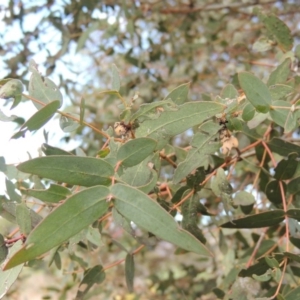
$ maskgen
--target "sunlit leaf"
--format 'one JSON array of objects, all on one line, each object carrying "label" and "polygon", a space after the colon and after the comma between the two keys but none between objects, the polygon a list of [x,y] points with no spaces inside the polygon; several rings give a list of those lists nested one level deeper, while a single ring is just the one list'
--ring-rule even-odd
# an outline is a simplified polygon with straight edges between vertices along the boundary
[{"label": "sunlit leaf", "polygon": [[186,83],[177,87],[170,92],[165,98],[165,100],[170,99],[176,104],[179,105],[184,104],[188,95],[190,83]]},{"label": "sunlit leaf", "polygon": [[268,80],[267,85],[268,86],[274,85],[280,83],[285,83],[287,80],[290,73],[291,58],[287,58],[271,73]]},{"label": "sunlit leaf", "polygon": [[127,142],[119,148],[117,155],[117,160],[122,163],[123,166],[127,167],[131,167],[138,164],[151,154],[152,154],[156,146],[156,141],[152,139],[148,138],[136,138],[138,139],[134,139]]},{"label": "sunlit leaf", "polygon": [[[20,264],[20,265],[10,270],[4,271],[0,268],[0,296],[1,300],[3,298],[5,294],[7,294],[10,288],[17,279],[23,267],[23,264]],[[8,258],[9,258],[15,254],[22,246],[22,242],[18,241],[10,248]]]},{"label": "sunlit leaf", "polygon": [[[69,117],[65,116],[66,115],[61,115],[59,120],[59,124],[61,128],[64,132],[71,132],[76,130],[80,126],[80,122],[78,122]],[[78,116],[73,114],[69,114],[71,115],[77,119],[78,119]]]},{"label": "sunlit leaf", "polygon": [[239,78],[239,82],[247,98],[250,102],[256,109],[257,111],[262,113],[266,113],[270,110],[270,106],[272,101],[272,98],[270,93],[266,85],[259,79],[251,73],[247,72],[240,72],[238,76]]},{"label": "sunlit leaf", "polygon": [[102,186],[96,186],[83,190],[72,196],[50,213],[29,235],[24,246],[17,252],[16,252],[6,264],[4,268],[6,270],[25,262],[33,259],[61,244],[79,232],[84,228],[96,220],[107,211],[108,207],[106,199],[109,194],[109,188]]},{"label": "sunlit leaf", "polygon": [[158,204],[142,192],[131,187],[120,184],[117,184],[111,187],[111,191],[114,197],[114,205],[119,212],[138,226],[165,240],[170,242],[186,250],[191,251],[206,256],[210,256],[210,253],[204,245],[199,242],[196,238],[186,231],[180,228],[171,216]]},{"label": "sunlit leaf", "polygon": [[41,157],[30,160],[20,164],[17,168],[23,172],[37,175],[41,177],[63,182],[74,185],[88,186],[101,185],[105,185],[109,184],[111,180],[110,177],[114,174],[114,170],[112,166],[104,160],[90,157],[62,156],[52,155],[54,156]]}]

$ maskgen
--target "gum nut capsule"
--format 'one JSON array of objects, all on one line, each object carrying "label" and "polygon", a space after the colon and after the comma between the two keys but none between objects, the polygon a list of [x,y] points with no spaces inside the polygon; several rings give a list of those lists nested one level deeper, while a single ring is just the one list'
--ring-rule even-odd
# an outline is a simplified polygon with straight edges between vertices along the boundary
[{"label": "gum nut capsule", "polygon": [[232,148],[238,148],[239,144],[239,143],[236,137],[232,136],[231,136],[230,140],[231,142]]},{"label": "gum nut capsule", "polygon": [[126,127],[119,122],[116,122],[114,125],[114,130],[115,134],[119,136],[124,135],[125,135],[127,131]]}]

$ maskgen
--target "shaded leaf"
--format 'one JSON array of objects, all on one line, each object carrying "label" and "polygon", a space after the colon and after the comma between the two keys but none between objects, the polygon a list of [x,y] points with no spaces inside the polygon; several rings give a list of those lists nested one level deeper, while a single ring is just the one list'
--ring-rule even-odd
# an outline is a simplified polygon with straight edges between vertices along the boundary
[{"label": "shaded leaf", "polygon": [[24,202],[23,202],[16,205],[16,218],[18,225],[20,229],[20,232],[26,236],[30,233],[32,227],[30,215],[30,211]]},{"label": "shaded leaf", "polygon": [[293,143],[288,142],[280,138],[276,138],[276,137],[271,140],[272,141],[267,142],[268,145],[272,151],[282,156],[286,156],[294,152],[298,154],[299,157],[300,155],[300,146],[297,145]]},{"label": "shaded leaf", "polygon": [[283,296],[286,297],[283,299],[288,300],[292,300],[299,299],[300,297],[300,287],[297,287]]},{"label": "shaded leaf", "polygon": [[5,84],[1,86],[0,91],[0,98],[6,99],[13,98],[14,98],[14,101],[12,106],[11,109],[17,106],[21,101],[22,97],[22,93],[24,89],[23,84],[20,80],[16,79],[8,79]]},{"label": "shaded leaf", "polygon": [[119,148],[117,155],[117,160],[122,163],[123,166],[127,167],[131,167],[138,164],[151,154],[152,154],[156,146],[156,141],[152,139],[148,138],[136,138],[138,139],[134,139],[127,142]]},{"label": "shaded leaf", "polygon": [[98,265],[85,271],[84,276],[84,277],[80,283],[79,288],[77,292],[75,300],[82,300],[87,293],[94,284],[98,284],[102,283],[105,279],[105,273],[102,266]]},{"label": "shaded leaf", "polygon": [[49,188],[47,190],[27,189],[23,189],[22,192],[23,193],[29,196],[35,197],[35,198],[39,199],[44,202],[55,203],[57,203],[62,200],[68,197],[71,193],[69,189],[62,186],[61,185],[51,184]]},{"label": "shaded leaf", "polygon": [[16,252],[6,264],[4,268],[6,270],[14,267],[22,263],[33,259],[43,254],[66,241],[71,237],[80,232],[84,228],[95,221],[108,210],[108,205],[106,199],[109,194],[109,189],[104,186],[95,186],[76,193],[69,198],[62,204],[52,211],[29,235],[24,246],[17,252]]},{"label": "shaded leaf", "polygon": [[227,84],[223,89],[220,96],[224,99],[228,98],[229,99],[233,99],[239,96],[238,92],[234,86],[235,85],[229,84]]},{"label": "shaded leaf", "polygon": [[[282,197],[279,181],[275,180],[272,180],[267,184],[265,192],[268,199],[275,205],[282,204]],[[282,182],[283,188],[284,188],[284,192],[286,192],[286,186],[285,182]]]},{"label": "shaded leaf", "polygon": [[165,240],[170,242],[186,250],[191,251],[206,256],[210,256],[210,253],[204,245],[199,242],[196,238],[186,231],[179,228],[177,224],[171,216],[158,204],[145,194],[138,190],[131,187],[120,184],[117,184],[111,187],[111,191],[115,199],[114,204],[118,211],[127,218],[132,221],[138,226]]},{"label": "shaded leaf", "polygon": [[126,255],[125,264],[125,274],[126,282],[129,293],[131,293],[133,292],[134,274],[135,272],[134,257],[132,254],[128,254]]},{"label": "shaded leaf", "polygon": [[0,234],[0,263],[1,263],[5,260],[8,253],[8,247],[6,245],[5,240],[2,234]]},{"label": "shaded leaf", "polygon": [[300,176],[297,177],[289,181],[288,186],[287,188],[289,193],[291,194],[295,194],[299,192],[300,192]]},{"label": "shaded leaf", "polygon": [[295,220],[300,221],[300,209],[289,209],[287,212],[287,216],[290,218],[297,219]]},{"label": "shaded leaf", "polygon": [[181,85],[180,85],[171,91],[165,98],[165,100],[171,99],[175,104],[179,105],[184,104],[188,95],[190,83],[186,83]]},{"label": "shaded leaf", "polygon": [[114,170],[112,166],[104,160],[90,157],[62,156],[52,155],[54,156],[41,157],[30,160],[20,164],[17,168],[23,172],[37,175],[41,177],[63,182],[74,185],[88,186],[101,185],[107,185],[111,182],[110,176],[113,176]]},{"label": "shaded leaf", "polygon": [[270,93],[266,85],[259,79],[251,73],[247,72],[240,72],[238,76],[240,85],[244,92],[247,98],[250,102],[256,109],[257,111],[262,113],[266,113],[270,110],[270,106],[272,101],[272,98]]},{"label": "shaded leaf", "polygon": [[253,119],[255,114],[255,107],[250,103],[248,103],[245,107],[242,114],[242,117],[244,121],[249,121]]},{"label": "shaded leaf", "polygon": [[283,210],[275,210],[271,211],[260,213],[235,220],[226,223],[221,225],[221,227],[226,228],[258,228],[267,227],[271,226],[276,225],[283,221],[284,219],[285,214]]},{"label": "shaded leaf", "polygon": [[[294,89],[292,86],[284,84],[276,84],[269,87],[269,90],[271,94],[273,101],[280,100],[286,100],[287,97],[292,93]],[[273,103],[274,105],[274,102]]]},{"label": "shaded leaf", "polygon": [[275,169],[275,173],[274,178],[276,178],[278,180],[284,180],[291,179],[294,175],[296,171],[298,165],[298,161],[297,160],[298,156],[296,153],[292,153],[288,155],[288,159],[286,160],[284,159],[279,162]]},{"label": "shaded leaf", "polygon": [[208,163],[209,154],[212,154],[219,150],[220,146],[220,143],[213,140],[213,136],[209,135],[206,135],[202,133],[196,133],[193,138],[191,143],[192,149],[188,153],[187,157],[183,162],[179,163],[176,169],[174,174],[173,181],[175,184],[179,182],[183,178],[185,177],[194,170],[202,166],[206,166]]}]

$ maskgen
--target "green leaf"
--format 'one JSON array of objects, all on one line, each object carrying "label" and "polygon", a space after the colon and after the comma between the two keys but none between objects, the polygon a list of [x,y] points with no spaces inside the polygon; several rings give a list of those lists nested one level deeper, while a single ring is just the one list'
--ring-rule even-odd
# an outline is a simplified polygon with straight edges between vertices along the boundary
[{"label": "green leaf", "polygon": [[[20,265],[10,270],[4,271],[0,268],[0,295],[1,299],[6,293],[10,291],[10,288],[17,279],[23,267],[23,264],[20,264]],[[18,241],[10,248],[8,257],[11,257],[14,253],[20,249],[22,245],[22,241]]]},{"label": "green leaf", "polygon": [[152,139],[148,138],[139,138],[131,140],[130,140],[120,147],[117,154],[117,160],[122,163],[123,166],[127,167],[131,167],[138,164],[151,154],[152,154],[156,146],[156,141]]},{"label": "green leaf", "polygon": [[207,256],[211,255],[207,248],[202,244],[193,236],[185,230],[179,228],[178,225],[170,215],[156,202],[142,192],[131,187],[120,184],[117,184],[111,187],[111,191],[115,199],[114,204],[116,208],[120,213],[140,227],[163,239],[176,245],[188,251],[192,251],[201,255]]},{"label": "green leaf", "polygon": [[113,64],[112,67],[112,90],[119,91],[120,89],[121,84],[119,74],[119,72],[115,64]]},{"label": "green leaf", "polygon": [[80,104],[80,125],[83,125],[85,110],[85,100],[82,96]]},{"label": "green leaf", "polygon": [[247,72],[240,72],[238,75],[240,85],[244,92],[247,98],[257,111],[262,113],[266,113],[270,110],[270,106],[272,102],[272,98],[267,86],[259,79],[251,73]]},{"label": "green leaf", "polygon": [[23,202],[16,205],[16,218],[18,225],[20,229],[20,232],[26,236],[30,233],[32,225],[31,226],[30,211],[24,202]]},{"label": "green leaf", "polygon": [[[272,180],[267,184],[265,192],[268,199],[275,205],[282,204],[282,198],[280,186],[279,181],[275,180]],[[284,193],[286,190],[286,183],[282,182],[283,187],[284,189]]]},{"label": "green leaf", "polygon": [[136,137],[152,137],[155,139],[161,139],[165,141],[170,137],[174,136],[181,133],[194,126],[200,124],[207,119],[214,116],[219,113],[223,111],[225,107],[223,104],[215,102],[201,102],[203,101],[195,102],[186,103],[178,107],[177,111],[170,111],[162,112],[158,118],[154,120],[148,120],[144,121],[136,131]]},{"label": "green leaf", "polygon": [[265,259],[268,265],[272,268],[279,268],[280,266],[278,262],[275,258],[266,256]]},{"label": "green leaf", "polygon": [[274,178],[276,178],[278,180],[284,180],[291,179],[294,175],[296,171],[298,165],[298,161],[297,160],[298,156],[296,153],[292,153],[288,155],[288,159],[287,160],[283,159],[279,162],[275,169],[275,173]]},{"label": "green leaf", "polygon": [[274,37],[278,44],[280,48],[283,52],[286,52],[292,49],[293,45],[293,37],[289,28],[284,22],[274,15],[272,14],[260,14],[259,16],[260,18],[264,24],[268,32]]},{"label": "green leaf", "polygon": [[62,156],[52,156],[35,158],[20,164],[17,168],[23,172],[37,175],[41,177],[63,182],[74,185],[88,186],[101,185],[108,185],[111,181],[110,177],[114,175],[114,170],[112,166],[104,160],[90,157]]},{"label": "green leaf", "polygon": [[102,283],[105,279],[105,273],[102,266],[98,265],[85,271],[84,276],[84,277],[80,283],[75,300],[83,300],[85,296],[90,289],[94,284],[98,284]]},{"label": "green leaf", "polygon": [[127,168],[121,176],[120,179],[124,182],[133,187],[137,188],[145,193],[146,193],[150,192],[152,188],[156,185],[157,179],[157,172],[151,169],[150,169],[148,165],[149,161],[150,160],[146,159],[139,164],[135,166]]},{"label": "green leaf", "polygon": [[284,295],[285,299],[286,300],[292,300],[299,299],[300,297],[300,287],[296,287],[296,288],[292,290],[286,294]]},{"label": "green leaf", "polygon": [[[278,100],[286,100],[287,97],[292,94],[292,93],[294,89],[292,86],[284,84],[276,84],[269,87],[269,90],[271,94],[273,101]],[[274,106],[274,103],[273,104]]]},{"label": "green leaf", "polygon": [[81,34],[77,42],[76,53],[80,51],[84,46],[89,37],[92,32],[100,28],[100,24],[102,24],[98,21],[95,21]]},{"label": "green leaf", "polygon": [[25,245],[17,252],[12,257],[5,265],[4,269],[7,270],[27,261],[31,260],[43,254],[66,241],[70,238],[95,221],[107,211],[108,207],[106,200],[110,190],[104,186],[95,186],[76,193],[55,209],[31,232],[27,238]]},{"label": "green leaf", "polygon": [[[68,116],[61,115],[59,121],[60,128],[65,132],[70,132],[74,131],[78,128],[80,127],[80,123],[79,123],[71,118],[67,117]],[[77,118],[78,120],[78,116],[74,114],[69,114]]]},{"label": "green leaf", "polygon": [[[63,99],[62,95],[58,88],[53,81],[46,77],[42,77],[39,73],[37,69],[36,70],[37,66],[36,65],[31,68],[32,72],[32,74],[30,78],[28,90],[29,90],[29,95],[45,104],[47,104],[57,100],[60,102],[60,106],[62,105]],[[39,104],[34,101],[32,101],[35,106],[38,110],[44,107],[40,104]],[[33,64],[35,64],[34,61]]]},{"label": "green leaf", "polygon": [[184,104],[188,95],[190,83],[186,83],[181,85],[180,85],[171,91],[165,98],[165,100],[171,99],[175,104],[179,105]]},{"label": "green leaf", "polygon": [[6,99],[13,98],[15,99],[11,108],[13,108],[15,107],[21,102],[23,89],[24,89],[23,84],[20,80],[16,79],[9,79],[0,89],[0,98]]},{"label": "green leaf", "polygon": [[27,196],[31,196],[41,200],[41,201],[46,202],[53,203],[57,203],[62,200],[68,197],[71,193],[69,189],[62,186],[61,185],[51,184],[49,188],[47,190],[27,189],[22,190],[22,193],[26,194]]},{"label": "green leaf", "polygon": [[62,149],[51,146],[45,143],[43,145],[42,143],[41,149],[44,153],[44,154],[48,156],[53,155],[73,155],[73,154]]},{"label": "green leaf", "polygon": [[129,293],[133,293],[134,274],[135,270],[134,260],[134,256],[132,254],[128,254],[126,255],[125,264],[125,274],[126,282]]},{"label": "green leaf", "polygon": [[174,184],[178,183],[181,179],[185,177],[194,170],[201,166],[205,166],[208,164],[209,154],[212,154],[219,150],[220,146],[220,142],[213,142],[213,135],[206,135],[202,133],[196,133],[193,138],[191,143],[192,149],[188,153],[187,157],[183,162],[179,163],[175,171],[173,179]]},{"label": "green leaf", "polygon": [[244,109],[242,115],[243,120],[245,121],[249,121],[253,119],[255,114],[255,110],[254,106],[250,103],[247,103],[247,104]]},{"label": "green leaf", "polygon": [[227,84],[223,89],[220,95],[222,97],[220,98],[227,99],[225,98],[229,99],[233,99],[239,96],[238,92],[234,86],[235,85],[230,84]]},{"label": "green leaf", "polygon": [[216,175],[211,185],[212,190],[217,197],[222,196],[222,192],[223,193],[230,195],[232,194],[233,190],[226,176],[224,169],[220,168],[218,168]]},{"label": "green leaf", "polygon": [[267,144],[272,151],[280,155],[285,157],[291,153],[295,152],[296,153],[300,156],[300,146],[297,145],[293,143],[288,142],[282,139],[274,137],[271,141],[270,140]]},{"label": "green leaf", "polygon": [[288,192],[291,194],[295,194],[299,192],[300,192],[300,176],[297,177],[291,180],[288,184]]},{"label": "green leaf", "polygon": [[0,109],[0,121],[5,122],[10,122],[16,120],[18,117],[14,115],[10,116],[6,116]]},{"label": "green leaf", "polygon": [[[0,263],[1,263],[6,259],[8,252],[8,247],[6,245],[5,240],[2,234],[0,234]],[[1,271],[0,273],[1,275]]]},{"label": "green leaf", "polygon": [[289,209],[287,212],[287,216],[290,218],[297,219],[295,220],[300,221],[300,209]]},{"label": "green leaf", "polygon": [[252,204],[255,203],[255,199],[253,195],[254,194],[249,193],[245,191],[239,191],[235,196],[233,200],[234,205],[238,205],[247,206]]},{"label": "green leaf", "polygon": [[28,130],[31,131],[38,130],[50,120],[56,112],[57,110],[60,106],[60,102],[58,101],[54,101],[49,103],[42,108],[38,111],[32,116],[21,126],[20,131],[24,132]]},{"label": "green leaf", "polygon": [[269,80],[268,78],[267,86],[269,86],[281,83],[285,83],[287,80],[290,73],[291,60],[290,58],[286,58],[270,75]]},{"label": "green leaf", "polygon": [[235,220],[226,223],[221,225],[222,228],[259,228],[272,226],[278,224],[284,220],[284,216],[285,214],[283,210],[275,210],[271,211],[260,213]]},{"label": "green leaf", "polygon": [[142,104],[139,108],[139,110],[133,114],[132,115],[130,118],[130,121],[133,121],[139,118],[143,117],[145,118],[146,117],[152,119],[158,118],[160,114],[157,110],[158,108],[162,108],[163,111],[169,110],[176,107],[171,99],[166,99],[168,100],[159,101],[151,103]]},{"label": "green leaf", "polygon": [[21,200],[21,196],[16,192],[16,188],[14,183],[8,179],[6,177],[5,179],[6,187],[6,191],[8,195],[10,200],[12,201],[19,202],[20,204]]}]

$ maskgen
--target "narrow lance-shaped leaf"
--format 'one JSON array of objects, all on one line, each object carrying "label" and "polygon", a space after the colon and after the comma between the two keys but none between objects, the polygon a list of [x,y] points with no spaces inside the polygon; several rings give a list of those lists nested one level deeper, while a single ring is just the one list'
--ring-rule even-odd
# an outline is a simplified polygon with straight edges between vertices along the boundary
[{"label": "narrow lance-shaped leaf", "polygon": [[122,163],[125,167],[131,167],[138,164],[143,161],[146,157],[153,153],[154,150],[156,146],[156,141],[152,139],[148,138],[138,138],[129,141],[122,145],[118,151],[117,156],[117,160]]},{"label": "narrow lance-shaped leaf", "polygon": [[125,264],[125,274],[126,282],[129,293],[131,293],[133,292],[134,274],[135,268],[134,261],[134,257],[132,254],[128,254],[126,255]]},{"label": "narrow lance-shaped leaf", "polygon": [[242,88],[247,98],[256,109],[257,111],[262,113],[266,113],[270,110],[270,106],[272,101],[272,98],[267,86],[259,79],[251,73],[247,72],[242,72],[238,74],[238,76],[240,85]]},{"label": "narrow lance-shaped leaf", "polygon": [[38,111],[28,120],[21,126],[20,131],[24,131],[28,130],[31,131],[38,130],[50,120],[56,112],[57,110],[60,106],[60,101],[53,101],[46,105]]},{"label": "narrow lance-shaped leaf", "polygon": [[22,263],[33,259],[43,254],[66,241],[87,226],[95,221],[108,210],[108,205],[106,199],[109,194],[109,189],[104,186],[96,186],[84,190],[72,196],[50,213],[29,235],[24,246],[17,252],[13,256],[6,264],[4,268],[6,270]]},{"label": "narrow lance-shaped leaf", "polygon": [[114,175],[114,170],[112,166],[104,160],[90,157],[62,156],[54,156],[36,158],[20,164],[17,168],[23,172],[37,175],[41,177],[63,182],[74,185],[88,186],[101,185],[108,185],[111,181],[110,177]]},{"label": "narrow lance-shaped leaf", "polygon": [[[10,270],[4,271],[0,268],[0,298],[2,299],[7,292],[9,292],[10,288],[17,279],[23,267],[23,264],[20,264],[20,265]],[[11,247],[9,251],[8,258],[9,258],[17,251],[22,247],[22,242],[19,240]]]},{"label": "narrow lance-shaped leaf", "polygon": [[131,187],[120,184],[116,184],[110,188],[114,198],[114,204],[116,208],[120,213],[140,227],[167,241],[168,241],[188,251],[191,251],[201,255],[208,256],[212,255],[204,245],[188,232],[180,228],[171,215],[166,212],[160,205],[152,200],[152,199],[142,192]]},{"label": "narrow lance-shaped leaf", "polygon": [[225,105],[215,102],[196,101],[186,103],[178,107],[177,111],[170,111],[162,112],[161,114],[157,119],[144,121],[136,131],[136,137],[144,137],[146,136],[151,137],[171,137],[181,133],[192,127],[201,123],[207,119],[214,116],[219,113],[220,113],[225,109]]},{"label": "narrow lance-shaped leaf", "polygon": [[119,91],[120,89],[121,84],[119,74],[119,72],[116,66],[116,65],[113,64],[112,67],[112,90]]},{"label": "narrow lance-shaped leaf", "polygon": [[53,203],[57,203],[62,200],[64,199],[71,194],[70,190],[69,189],[62,186],[61,185],[51,184],[49,188],[45,190],[29,189],[27,189],[21,190],[23,194],[34,197],[41,200],[45,202]]},{"label": "narrow lance-shaped leaf", "polygon": [[271,226],[276,225],[283,221],[284,219],[285,214],[283,210],[275,210],[271,211],[260,213],[235,220],[226,223],[221,225],[221,227],[226,228],[258,228],[267,227]]},{"label": "narrow lance-shaped leaf", "polygon": [[272,140],[267,143],[271,150],[276,153],[284,157],[291,153],[295,152],[296,153],[300,156],[300,146],[299,146],[294,143],[289,142],[279,138],[273,138]]},{"label": "narrow lance-shaped leaf", "polygon": [[31,226],[30,211],[24,202],[21,203],[16,205],[16,219],[20,229],[20,232],[26,236],[30,233],[32,225]]},{"label": "narrow lance-shaped leaf", "polygon": [[85,272],[84,277],[80,283],[75,300],[82,300],[87,293],[94,284],[98,284],[102,283],[105,279],[105,273],[102,266],[98,265],[91,268],[86,271]]}]

